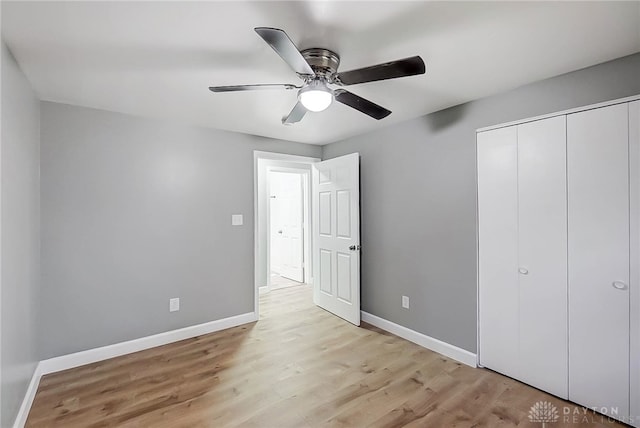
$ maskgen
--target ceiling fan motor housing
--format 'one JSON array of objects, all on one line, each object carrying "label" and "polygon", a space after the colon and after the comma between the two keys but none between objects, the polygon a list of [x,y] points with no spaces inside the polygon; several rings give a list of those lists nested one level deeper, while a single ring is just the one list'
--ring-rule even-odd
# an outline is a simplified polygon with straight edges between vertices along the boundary
[{"label": "ceiling fan motor housing", "polygon": [[335,52],[322,48],[311,48],[301,51],[301,54],[311,67],[317,76],[323,78],[328,81],[331,81],[331,76],[336,73],[340,62],[340,57]]}]

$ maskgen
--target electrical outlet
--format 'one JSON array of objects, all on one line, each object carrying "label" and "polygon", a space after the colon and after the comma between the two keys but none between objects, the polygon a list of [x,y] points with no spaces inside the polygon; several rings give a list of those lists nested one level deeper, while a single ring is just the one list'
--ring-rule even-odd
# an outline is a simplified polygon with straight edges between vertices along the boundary
[{"label": "electrical outlet", "polygon": [[409,309],[409,297],[407,296],[402,296],[402,307],[406,309]]},{"label": "electrical outlet", "polygon": [[180,299],[178,298],[171,298],[169,301],[169,311],[172,312],[179,311],[180,307]]}]

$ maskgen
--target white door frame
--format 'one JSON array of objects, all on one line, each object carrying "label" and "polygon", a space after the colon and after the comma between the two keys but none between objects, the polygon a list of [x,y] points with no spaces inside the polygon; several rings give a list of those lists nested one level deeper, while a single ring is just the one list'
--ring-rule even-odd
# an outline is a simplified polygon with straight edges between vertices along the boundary
[{"label": "white door frame", "polygon": [[[266,182],[267,166],[305,169],[314,163],[319,162],[320,158],[310,157],[263,151],[254,151],[254,287],[255,291],[254,304],[254,312],[259,320],[259,295],[261,283],[267,284],[269,268],[267,256],[268,252],[268,197]],[[310,223],[312,223],[314,218],[310,215]],[[311,235],[308,243],[312,246]],[[306,229],[312,228],[309,224]]]},{"label": "white door frame", "polygon": [[[310,177],[311,170],[306,168],[301,168],[274,166],[266,166],[267,176],[267,184],[266,186],[267,196],[270,197],[270,186],[269,173],[274,172],[291,173],[300,175],[302,179],[303,193],[302,191],[303,213],[303,273],[303,283],[311,283],[312,276],[311,265],[312,267],[311,254],[311,215],[310,210],[311,206]],[[271,266],[271,210],[269,205],[266,210],[266,225],[268,229],[266,235],[267,260],[266,261],[267,269],[270,270]],[[266,291],[271,291],[271,280],[269,271],[267,278]],[[265,287],[261,287],[260,292],[264,292]]]}]

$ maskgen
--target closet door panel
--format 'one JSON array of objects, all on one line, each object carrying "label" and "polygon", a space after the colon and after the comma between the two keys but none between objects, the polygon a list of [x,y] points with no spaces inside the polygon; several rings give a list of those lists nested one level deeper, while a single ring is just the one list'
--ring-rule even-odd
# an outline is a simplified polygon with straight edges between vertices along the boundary
[{"label": "closet door panel", "polygon": [[569,399],[583,405],[612,408],[617,408],[620,415],[627,415],[629,411],[629,182],[628,155],[628,104],[621,104],[567,115],[568,202],[569,336]]},{"label": "closet door panel", "polygon": [[479,265],[480,364],[513,377],[518,377],[519,360],[518,355],[518,291],[517,252],[517,142],[516,126],[477,133],[478,167]]},{"label": "closet door panel", "polygon": [[631,268],[630,287],[630,314],[631,320],[630,329],[630,371],[630,414],[635,416],[633,426],[640,427],[640,101],[636,101],[629,104],[629,139],[630,195],[630,244],[631,248],[630,255]]},{"label": "closet door panel", "polygon": [[518,125],[518,210],[519,252],[520,362],[522,368],[520,380],[564,398],[568,396],[567,284],[566,134],[566,115]]}]

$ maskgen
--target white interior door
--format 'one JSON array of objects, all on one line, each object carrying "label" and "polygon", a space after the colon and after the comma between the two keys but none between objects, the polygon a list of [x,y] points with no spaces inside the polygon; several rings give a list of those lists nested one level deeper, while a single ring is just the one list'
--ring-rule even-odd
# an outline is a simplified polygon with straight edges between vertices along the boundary
[{"label": "white interior door", "polygon": [[313,164],[312,181],[314,232],[314,303],[319,306],[356,325],[360,325],[360,250],[359,199],[359,155],[356,153]]},{"label": "white interior door", "polygon": [[567,270],[566,147],[566,116],[559,116],[518,125],[518,236],[519,300],[519,349],[520,379],[529,384],[566,399],[568,394]]},{"label": "white interior door", "polygon": [[567,115],[568,226],[569,236],[568,258],[569,280],[569,399],[588,407],[617,409],[619,415],[629,415],[629,209],[628,104],[621,104]]},{"label": "white interior door", "polygon": [[270,218],[271,236],[271,250],[272,270],[284,277],[300,282],[304,281],[303,258],[303,183],[301,174],[281,172],[272,172],[270,178],[271,214]]},{"label": "white interior door", "polygon": [[284,253],[281,276],[303,283],[303,208],[302,175],[293,173],[281,173],[285,178],[282,183],[282,197],[280,201],[280,205],[282,209],[283,226],[282,231],[283,247]]},{"label": "white interior door", "polygon": [[270,246],[269,252],[270,270],[270,274],[281,274],[282,270],[284,249],[283,238],[283,232],[282,209],[279,196],[280,191],[280,185],[279,174],[273,173],[269,173],[269,211],[269,224],[270,238],[269,242]]}]

